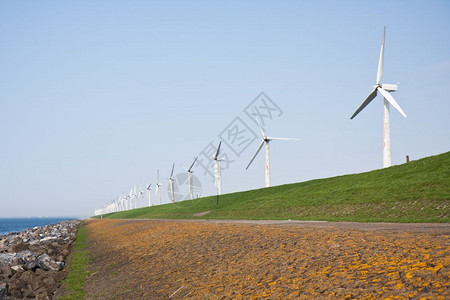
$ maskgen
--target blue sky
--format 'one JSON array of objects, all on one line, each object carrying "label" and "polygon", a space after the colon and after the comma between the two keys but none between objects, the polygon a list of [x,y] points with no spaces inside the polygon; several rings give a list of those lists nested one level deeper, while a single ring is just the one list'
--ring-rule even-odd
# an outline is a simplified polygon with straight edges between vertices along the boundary
[{"label": "blue sky", "polygon": [[[237,117],[259,136],[259,129],[243,111],[262,91],[282,110],[265,126],[269,135],[301,138],[300,142],[272,141],[271,146],[271,168],[273,185],[378,169],[382,167],[382,97],[378,97],[352,121],[350,117],[368,94],[375,83],[383,26],[387,26],[383,83],[400,83],[399,90],[393,95],[407,115],[407,120],[391,107],[392,164],[403,163],[407,154],[414,159],[449,151],[450,131],[450,3],[446,1],[229,1],[1,1],[0,6],[0,134],[1,138],[0,157],[0,217],[92,215],[93,210],[137,185],[154,182],[156,170],[160,169],[164,192],[172,163],[176,163],[175,174],[181,173],[210,142],[218,144],[220,134]],[[264,187],[264,155],[259,155],[246,172],[245,168],[259,143],[259,137],[237,156],[225,145],[224,150],[233,161],[223,173],[223,191],[230,192]],[[215,194],[215,187],[198,165],[196,174],[202,185],[202,195]],[[163,201],[169,201],[165,191]]]}]

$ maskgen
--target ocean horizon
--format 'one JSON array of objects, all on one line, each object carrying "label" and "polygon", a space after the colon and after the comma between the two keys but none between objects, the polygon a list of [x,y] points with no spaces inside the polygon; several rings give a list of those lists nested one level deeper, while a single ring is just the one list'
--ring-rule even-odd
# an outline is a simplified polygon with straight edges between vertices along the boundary
[{"label": "ocean horizon", "polygon": [[22,218],[0,218],[0,236],[6,235],[13,232],[18,232],[33,228],[37,226],[40,227],[61,222],[67,220],[78,219],[78,217],[24,217]]}]

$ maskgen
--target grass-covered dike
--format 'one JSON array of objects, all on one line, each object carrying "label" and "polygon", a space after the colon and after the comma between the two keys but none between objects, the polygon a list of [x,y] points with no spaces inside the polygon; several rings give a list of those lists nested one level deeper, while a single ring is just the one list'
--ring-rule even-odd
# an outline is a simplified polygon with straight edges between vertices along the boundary
[{"label": "grass-covered dike", "polygon": [[59,299],[66,300],[81,299],[85,299],[86,293],[84,289],[84,284],[87,277],[89,273],[86,269],[89,261],[88,251],[87,232],[85,228],[81,222],[77,235],[74,247],[72,251],[72,256],[69,268],[69,274],[63,282],[63,285],[65,292],[64,296]]},{"label": "grass-covered dike", "polygon": [[[389,168],[376,170],[369,172],[308,181],[303,182],[222,195],[218,206],[216,204],[216,196],[208,197],[171,204],[143,208],[102,216],[106,218],[137,218],[206,219],[273,219],[348,221],[373,222],[449,222],[450,188],[450,151],[442,154],[425,158]],[[195,214],[208,211],[205,215],[196,218]]]}]

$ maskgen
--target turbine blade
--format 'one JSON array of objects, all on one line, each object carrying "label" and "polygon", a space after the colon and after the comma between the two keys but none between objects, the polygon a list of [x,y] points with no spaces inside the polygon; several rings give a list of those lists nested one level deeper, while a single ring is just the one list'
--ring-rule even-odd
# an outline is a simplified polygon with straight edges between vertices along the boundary
[{"label": "turbine blade", "polygon": [[382,43],[380,52],[380,56],[379,61],[377,73],[377,79],[376,83],[377,85],[381,83],[380,82],[383,76],[383,70],[384,56],[385,38],[386,30],[386,26],[384,26],[384,30]]},{"label": "turbine blade", "polygon": [[[255,121],[256,121],[258,125],[263,137],[264,137],[266,136],[264,130],[263,130],[261,125],[256,117],[255,116]],[[256,114],[253,108],[252,107],[253,115],[256,116]]]},{"label": "turbine blade", "polygon": [[190,172],[196,161],[197,161],[198,157],[196,157],[194,161],[187,171]]},{"label": "turbine blade", "polygon": [[267,139],[274,140],[280,140],[295,141],[300,141],[300,139],[292,138],[278,138],[270,137]]},{"label": "turbine blade", "polygon": [[351,117],[350,119],[352,119],[360,112],[376,97],[377,93],[377,89],[376,88],[371,91],[371,92],[362,104],[355,112]]},{"label": "turbine blade", "polygon": [[220,141],[216,152],[213,159],[216,160],[217,160],[219,153],[220,153],[221,141]]},{"label": "turbine blade", "polygon": [[261,149],[265,141],[266,140],[262,140],[261,144],[259,146],[256,151],[254,155],[247,166],[246,169],[247,170],[257,155]]},{"label": "turbine blade", "polygon": [[174,169],[174,164],[173,162],[173,166],[172,166],[170,178],[172,178]]},{"label": "turbine blade", "polygon": [[159,184],[159,169],[157,169],[157,181]]},{"label": "turbine blade", "polygon": [[407,117],[406,115],[399,105],[389,92],[379,87],[378,86],[378,90],[389,103],[399,111],[402,116],[406,118]]}]

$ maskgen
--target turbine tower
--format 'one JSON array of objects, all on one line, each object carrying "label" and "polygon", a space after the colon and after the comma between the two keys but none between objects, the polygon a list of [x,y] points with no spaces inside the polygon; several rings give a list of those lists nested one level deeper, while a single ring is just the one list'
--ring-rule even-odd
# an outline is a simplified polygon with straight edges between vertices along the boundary
[{"label": "turbine tower", "polygon": [[174,181],[175,179],[173,178],[174,166],[175,165],[174,162],[171,170],[171,173],[169,178],[168,178],[171,192],[171,202],[173,203],[175,202],[174,195]]},{"label": "turbine tower", "polygon": [[152,206],[151,197],[151,185],[153,184],[148,184],[146,188],[148,192],[148,206],[150,207]]},{"label": "turbine tower", "polygon": [[265,187],[270,187],[270,150],[269,145],[270,141],[275,140],[286,140],[299,141],[299,139],[291,138],[283,138],[267,137],[265,133],[258,121],[255,119],[257,122],[259,127],[262,134],[262,140],[256,151],[254,155],[247,166],[246,169],[247,170],[265,143]]},{"label": "turbine tower", "polygon": [[214,168],[215,179],[215,183],[217,190],[218,195],[220,195],[222,194],[222,190],[221,171],[221,163],[222,159],[220,158],[219,158],[221,143],[221,141],[220,140],[218,147],[214,156],[213,159],[215,163]]},{"label": "turbine tower", "polygon": [[159,181],[159,169],[157,170],[157,174],[156,191],[159,204],[160,206],[161,204],[161,192],[160,190],[162,185]]},{"label": "turbine tower", "polygon": [[196,162],[198,158],[199,157],[195,157],[194,161],[193,162],[189,168],[190,169],[187,169],[188,174],[189,192],[191,200],[193,199],[193,173],[192,169]]},{"label": "turbine tower", "polygon": [[360,112],[376,97],[378,91],[384,98],[384,106],[383,113],[384,111],[383,124],[383,168],[389,167],[392,165],[391,160],[391,150],[390,127],[390,115],[389,104],[390,104],[399,111],[402,116],[406,118],[407,117],[399,105],[389,92],[394,92],[398,89],[398,85],[392,84],[380,84],[383,74],[384,52],[385,43],[386,25],[384,28],[383,38],[381,47],[378,67],[377,74],[376,84],[374,86],[372,91],[361,105],[350,118],[352,119]]}]

